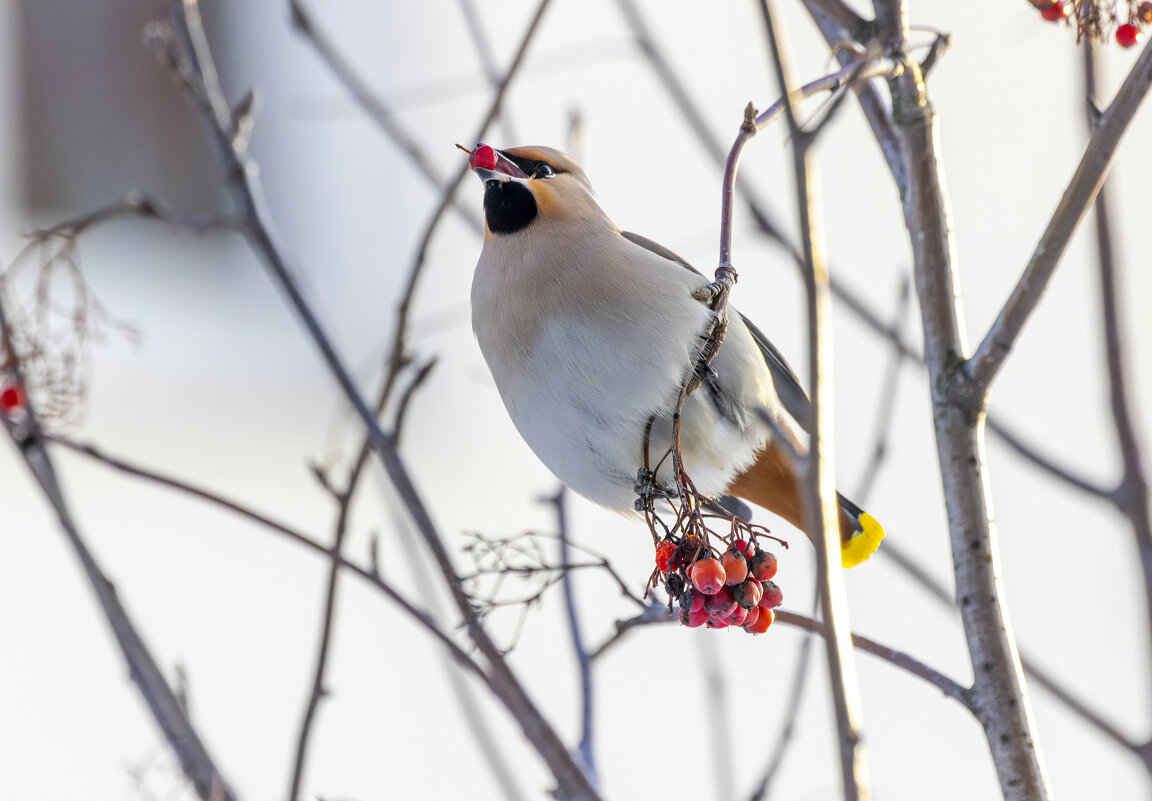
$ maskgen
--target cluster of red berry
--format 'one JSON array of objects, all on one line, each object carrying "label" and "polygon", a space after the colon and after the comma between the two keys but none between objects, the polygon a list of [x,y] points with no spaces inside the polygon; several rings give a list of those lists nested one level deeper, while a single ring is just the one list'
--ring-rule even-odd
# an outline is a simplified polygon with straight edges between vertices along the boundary
[{"label": "cluster of red berry", "polygon": [[[1031,4],[1039,11],[1044,19],[1051,22],[1058,22],[1070,19],[1075,21],[1080,32],[1095,37],[1103,37],[1112,21],[1117,21],[1112,4],[1107,4],[1109,11],[1101,9],[1100,4],[1086,0],[1030,0]],[[1128,22],[1117,25],[1114,34],[1115,41],[1122,47],[1131,48],[1143,40],[1143,27],[1152,24],[1152,2],[1145,0],[1137,4],[1128,0]]]},{"label": "cluster of red berry", "polygon": [[775,618],[774,610],[783,600],[782,590],[771,580],[777,572],[777,558],[773,553],[759,549],[756,543],[737,538],[718,559],[695,535],[687,535],[678,541],[669,536],[656,545],[656,564],[670,595],[679,601],[681,623],[690,627],[724,628],[739,625],[752,634],[759,634],[766,631]]},{"label": "cluster of red berry", "polygon": [[10,417],[15,415],[22,411],[25,404],[25,397],[23,389],[19,384],[0,384],[0,414]]}]

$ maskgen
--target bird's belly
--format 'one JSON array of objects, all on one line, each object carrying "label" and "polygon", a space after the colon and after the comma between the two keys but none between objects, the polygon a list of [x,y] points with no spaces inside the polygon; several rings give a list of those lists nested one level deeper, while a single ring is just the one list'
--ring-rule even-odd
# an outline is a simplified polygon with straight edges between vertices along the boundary
[{"label": "bird's belly", "polygon": [[[655,468],[672,442],[671,416],[683,381],[696,361],[695,336],[678,343],[665,336],[605,341],[599,327],[568,320],[544,329],[527,355],[518,362],[502,359],[492,372],[511,418],[525,441],[552,472],[573,490],[604,506],[624,513],[634,509],[636,474],[645,464],[645,431],[653,418],[648,450],[648,465]],[[682,418],[682,451],[687,469],[700,492],[711,496],[723,492],[738,470],[750,463],[764,438],[721,416],[703,388],[688,398]],[[667,487],[672,485],[671,459],[664,459],[656,478]]]}]

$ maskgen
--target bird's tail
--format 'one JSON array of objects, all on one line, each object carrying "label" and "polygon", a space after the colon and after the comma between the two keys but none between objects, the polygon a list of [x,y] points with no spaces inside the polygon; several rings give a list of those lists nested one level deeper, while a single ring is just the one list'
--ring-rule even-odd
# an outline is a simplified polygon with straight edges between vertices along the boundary
[{"label": "bird's tail", "polygon": [[[805,519],[802,486],[787,457],[779,448],[770,443],[745,472],[736,477],[727,490],[729,494],[750,502],[778,515],[799,528],[805,531]],[[838,493],[840,512],[841,554],[843,567],[850,568],[866,560],[878,547],[885,534],[879,523],[856,505]]]},{"label": "bird's tail", "polygon": [[[876,551],[885,535],[884,529],[875,519],[841,494],[837,492],[837,499],[842,514],[841,527],[841,560],[844,568],[851,568],[866,560]],[[844,518],[847,518],[847,525],[844,525]]]}]

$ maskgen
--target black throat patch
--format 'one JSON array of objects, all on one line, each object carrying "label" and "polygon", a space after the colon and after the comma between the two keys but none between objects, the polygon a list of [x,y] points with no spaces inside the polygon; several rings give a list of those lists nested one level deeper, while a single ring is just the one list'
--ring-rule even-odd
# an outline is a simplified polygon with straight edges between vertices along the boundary
[{"label": "black throat patch", "polygon": [[494,234],[507,234],[514,233],[526,227],[537,215],[537,204],[531,191],[518,181],[501,182],[493,180],[485,183],[484,206],[488,227]]}]

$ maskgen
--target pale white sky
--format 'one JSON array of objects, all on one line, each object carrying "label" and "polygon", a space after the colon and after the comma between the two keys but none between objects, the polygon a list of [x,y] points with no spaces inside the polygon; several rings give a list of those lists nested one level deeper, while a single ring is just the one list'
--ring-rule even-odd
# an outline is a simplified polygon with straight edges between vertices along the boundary
[{"label": "pale white sky", "polygon": [[[338,463],[359,436],[351,415],[261,267],[238,239],[193,237],[126,223],[96,231],[82,243],[85,274],[108,310],[141,332],[138,345],[115,333],[93,353],[91,398],[71,434],[218,490],[328,541],[335,509],[310,475],[309,462]],[[280,538],[204,506],[61,453],[58,464],[84,533],[164,667],[187,670],[194,719],[233,786],[248,801],[285,798],[297,728],[310,682],[327,565]],[[359,110],[289,25],[285,4],[266,0],[226,10],[207,2],[227,89],[262,93],[254,143],[273,214],[312,298],[365,387],[375,378],[399,290],[435,195]],[[0,785],[13,799],[190,798],[166,772],[172,765],[66,543],[10,445],[0,445]],[[953,207],[967,321],[973,340],[983,333],[1026,261],[1084,145],[1078,57],[1070,31],[1047,24],[1023,0],[1000,7],[940,1],[912,3],[913,20],[954,34],[931,79]],[[572,109],[586,124],[585,167],[605,208],[621,226],[658,240],[708,271],[717,256],[719,172],[672,109],[611,0],[555,0],[508,104],[514,143],[498,124],[492,144],[565,144]],[[637,632],[597,666],[598,752],[604,797],[744,798],[780,734],[800,633],[779,625],[762,638],[668,627]],[[988,451],[1009,604],[1021,645],[1137,741],[1149,737],[1148,626],[1132,537],[1118,514],[1044,479],[993,438]],[[461,716],[440,650],[379,594],[346,578],[325,701],[314,736],[306,796],[338,799],[503,797]],[[548,508],[536,502],[556,486],[510,425],[470,333],[466,300],[479,237],[453,217],[435,242],[414,317],[414,342],[441,361],[412,409],[405,452],[441,529],[457,549],[474,530],[496,537],[553,526]],[[993,394],[993,411],[1046,452],[1103,483],[1118,473],[1102,375],[1097,281],[1086,236],[1079,236]],[[315,4],[318,17],[442,169],[451,174],[488,101],[474,48],[456,0],[385,4],[346,0]],[[997,784],[978,723],[921,682],[861,654],[865,725],[875,797],[894,800],[996,798]],[[851,103],[819,149],[831,269],[888,318],[910,259],[897,196],[874,142]],[[722,141],[734,138],[745,102],[766,106],[776,95],[756,5],[665,1],[640,4]],[[946,582],[951,569],[923,374],[911,367],[902,374],[891,455],[866,505],[899,544]],[[959,620],[917,590],[881,555],[847,576],[854,628],[968,683],[970,673]],[[1145,431],[1152,388],[1152,325],[1143,310],[1152,292],[1145,253],[1152,123],[1144,112],[1117,161],[1114,194],[1133,407]],[[1060,797],[1146,798],[1147,778],[1140,767],[1039,690],[1033,691],[1041,744]],[[867,461],[888,358],[884,345],[839,305],[835,317],[837,472],[850,495]],[[742,277],[734,299],[799,367],[804,362],[801,288],[791,265],[752,231],[739,208],[734,258]],[[21,201],[19,3],[0,3],[7,43],[0,54],[0,260],[8,264],[25,229],[84,211],[86,205],[31,211]],[[578,731],[578,692],[558,593],[529,614],[512,661],[555,725],[573,743]],[[793,749],[778,780],[779,799],[834,799],[839,784],[822,661],[817,655]],[[357,510],[347,552],[365,560],[370,536],[380,536],[383,574],[419,599],[424,589],[382,478],[373,473]],[[603,553],[638,591],[652,566],[645,528],[573,499],[574,534]],[[755,140],[742,165],[785,222],[794,220],[783,128]],[[472,687],[527,799],[543,797],[549,777],[505,714]],[[598,644],[631,609],[606,579],[579,575],[587,640]],[[136,187],[181,196],[184,184],[137,185],[129,149],[104,136],[106,152],[81,152],[75,163],[102,162],[114,178],[86,191],[108,200]],[[763,514],[758,518],[795,543],[780,567],[787,608],[807,612],[815,560],[802,536]],[[499,64],[506,64],[535,3],[478,3]],[[826,50],[788,3],[798,74],[805,81],[826,71]],[[731,755],[720,772],[712,760],[717,702],[726,705]],[[1108,48],[1109,87],[1137,55]],[[125,64],[158,71],[126,35]],[[709,692],[708,670],[726,678],[721,702]],[[167,136],[123,133],[161,151]],[[510,638],[516,614],[507,612],[494,627]],[[461,193],[479,208],[481,189],[470,181]],[[130,774],[149,765],[143,793]]]}]

